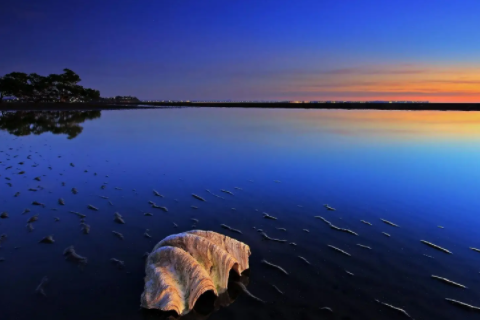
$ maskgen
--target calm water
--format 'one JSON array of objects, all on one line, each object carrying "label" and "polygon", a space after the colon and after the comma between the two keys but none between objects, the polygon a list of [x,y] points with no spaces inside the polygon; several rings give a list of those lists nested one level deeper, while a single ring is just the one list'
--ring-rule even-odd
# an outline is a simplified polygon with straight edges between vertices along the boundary
[{"label": "calm water", "polygon": [[[12,113],[0,117],[0,197],[0,212],[7,211],[10,218],[0,220],[0,233],[9,235],[0,250],[0,311],[0,319],[157,319],[158,315],[138,309],[144,282],[144,254],[165,236],[194,228],[192,218],[200,220],[195,228],[225,233],[251,246],[249,291],[269,303],[262,306],[242,295],[232,304],[211,315],[209,319],[399,319],[406,317],[376,303],[377,299],[404,309],[415,319],[475,319],[479,316],[449,304],[445,297],[480,306],[480,254],[469,249],[480,245],[480,113],[219,109],[186,109],[178,109],[56,113]],[[89,261],[83,270],[73,263],[63,260],[62,251],[71,245]],[[269,236],[295,242],[297,247],[264,240],[254,227],[263,229]],[[333,230],[313,216],[322,216],[337,226],[355,231],[358,236]],[[82,212],[91,228],[90,235],[81,234],[80,219],[69,210]],[[431,278],[432,274],[464,284],[468,290],[450,286]],[[51,279],[45,288],[46,298],[34,292],[44,275]],[[454,252],[450,255],[421,244],[422,238]],[[287,276],[260,263],[263,258],[289,271]],[[40,214],[34,230],[28,233],[25,221],[35,214]],[[169,213],[150,208],[149,200],[169,208]],[[110,257],[125,261],[125,269],[119,270],[110,261]],[[222,222],[242,231],[242,236],[219,227]],[[54,234],[55,244],[38,244],[39,239]],[[116,211],[123,215],[126,225],[116,224],[113,220]],[[333,245],[351,253],[350,257],[333,251],[326,245]],[[263,219],[262,211],[278,217],[277,221]],[[381,218],[397,223],[400,229],[381,223]],[[192,198],[192,192],[206,198],[206,203]],[[112,235],[112,229],[125,236],[123,241]],[[327,306],[334,310],[332,315],[318,309]],[[44,202],[45,208],[31,205],[32,201]],[[98,212],[87,210],[88,203],[99,208]],[[335,207],[337,211],[326,211],[324,203]],[[162,194],[164,198],[154,197],[153,188]],[[232,191],[234,196],[222,193],[221,188]],[[148,228],[153,239],[142,236]],[[65,207],[57,204],[60,197],[65,200]],[[271,285],[275,285],[285,293],[280,295]],[[225,198],[212,197],[206,189]],[[370,246],[373,250],[367,250],[355,244]],[[309,260],[310,265],[299,259],[299,255]],[[359,220],[371,221],[371,227]],[[31,212],[22,214],[27,207]]]}]

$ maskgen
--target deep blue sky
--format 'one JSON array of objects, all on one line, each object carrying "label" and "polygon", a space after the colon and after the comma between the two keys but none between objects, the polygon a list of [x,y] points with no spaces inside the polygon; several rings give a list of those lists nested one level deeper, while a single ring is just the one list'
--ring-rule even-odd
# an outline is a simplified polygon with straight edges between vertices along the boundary
[{"label": "deep blue sky", "polygon": [[45,74],[60,72],[66,66],[81,75],[83,85],[101,90],[102,96],[133,95],[146,99],[346,99],[425,99],[433,101],[480,101],[480,1],[476,0],[361,0],[316,0],[260,0],[201,1],[179,0],[136,1],[90,0],[74,1],[44,0],[2,1],[0,8],[0,74],[17,71]]}]

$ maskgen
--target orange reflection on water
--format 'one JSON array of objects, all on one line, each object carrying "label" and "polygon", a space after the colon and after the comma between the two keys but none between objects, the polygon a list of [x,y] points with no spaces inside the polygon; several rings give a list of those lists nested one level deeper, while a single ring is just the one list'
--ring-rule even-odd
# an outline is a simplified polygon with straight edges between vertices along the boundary
[{"label": "orange reflection on water", "polygon": [[461,135],[465,138],[480,139],[480,112],[438,111],[388,111],[366,110],[303,110],[296,114],[295,118],[298,123],[307,126],[312,126],[326,128],[333,132],[351,135],[360,134],[388,135],[390,139],[394,135],[403,136],[407,135],[420,137],[425,136],[432,137],[444,137]]}]

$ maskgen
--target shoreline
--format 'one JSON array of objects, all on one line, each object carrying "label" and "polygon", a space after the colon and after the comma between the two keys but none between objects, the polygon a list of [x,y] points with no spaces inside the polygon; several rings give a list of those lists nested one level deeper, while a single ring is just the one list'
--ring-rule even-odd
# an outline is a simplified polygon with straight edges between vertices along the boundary
[{"label": "shoreline", "polygon": [[292,109],[311,109],[326,110],[330,109],[351,110],[386,110],[419,111],[480,111],[480,103],[286,103],[282,102],[266,103],[227,103],[179,102],[153,102],[131,103],[116,104],[98,103],[10,103],[4,102],[0,104],[0,111],[52,111],[56,110],[60,111],[69,110],[121,110],[144,109],[159,109],[162,107],[169,108],[188,107],[203,108],[201,107],[216,108],[241,108]]},{"label": "shoreline", "polygon": [[5,103],[0,104],[0,111],[76,111],[99,110],[117,110],[140,109],[151,109],[156,107],[138,107],[134,105],[129,105],[123,104],[119,105],[111,104],[104,104],[100,103],[96,104],[86,103],[7,103],[3,102]]}]

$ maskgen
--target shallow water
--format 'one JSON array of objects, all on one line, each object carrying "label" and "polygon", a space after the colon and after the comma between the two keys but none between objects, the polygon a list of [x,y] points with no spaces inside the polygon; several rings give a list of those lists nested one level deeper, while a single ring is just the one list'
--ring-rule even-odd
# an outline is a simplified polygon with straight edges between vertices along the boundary
[{"label": "shallow water", "polygon": [[[479,222],[480,192],[480,113],[312,110],[212,109],[177,109],[106,111],[97,114],[71,113],[16,113],[0,117],[0,204],[0,212],[9,212],[9,218],[0,220],[0,233],[9,235],[0,250],[0,309],[2,319],[30,319],[36,317],[56,319],[156,319],[157,315],[139,310],[140,296],[143,290],[144,262],[142,256],[167,235],[197,228],[225,233],[251,246],[249,291],[269,303],[260,305],[242,295],[231,305],[212,314],[209,319],[399,319],[406,317],[376,303],[376,299],[404,309],[415,319],[473,319],[479,316],[447,303],[445,297],[480,306],[480,253],[468,249],[480,246]],[[71,244],[79,254],[88,258],[88,263],[83,269],[63,258],[62,251]],[[295,242],[297,247],[265,240],[253,227],[263,229],[269,236]],[[82,212],[91,228],[90,235],[81,234],[80,219],[69,210]],[[337,226],[355,231],[358,236],[334,230],[314,216],[321,216]],[[433,274],[466,285],[468,289],[453,287],[432,279]],[[45,287],[46,297],[35,294],[35,289],[45,275],[51,280]],[[287,276],[260,263],[263,258],[289,271]],[[453,251],[450,255],[426,246],[419,241],[426,240]],[[25,221],[35,214],[40,214],[34,230],[28,233]],[[125,261],[125,269],[119,270],[110,261],[110,257]],[[38,244],[39,239],[54,234],[55,244]],[[243,231],[241,236],[221,228],[222,223]],[[115,211],[123,215],[126,224],[120,225],[113,221]],[[149,207],[150,200],[170,210],[166,212]],[[351,253],[350,257],[330,249],[329,244]],[[263,219],[262,211],[277,217],[276,221]],[[382,223],[381,218],[397,223],[399,228]],[[333,308],[333,315],[318,309],[326,306]],[[123,241],[112,235],[113,230],[123,233]],[[208,200],[201,202],[192,197],[193,192]],[[88,203],[100,209],[97,213],[87,209]],[[32,201],[44,202],[45,208],[32,205]],[[161,199],[153,194],[153,188],[165,196]],[[323,204],[330,204],[336,211],[327,211]],[[369,245],[373,250],[367,250],[355,244]],[[65,199],[65,207],[58,204],[58,198]],[[285,295],[279,294],[271,285],[276,285]],[[142,235],[149,228],[150,240]],[[297,257],[304,256],[311,264],[307,264]],[[230,190],[234,195],[222,193],[221,189]],[[191,217],[200,220],[195,228]],[[213,197],[207,189],[225,199]],[[371,227],[359,220],[371,221]],[[31,212],[22,214],[27,207]]]}]

